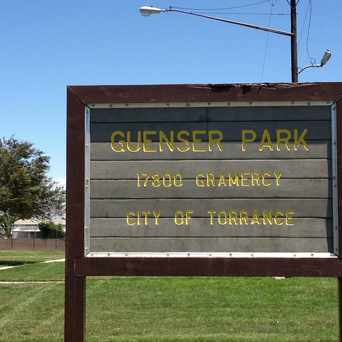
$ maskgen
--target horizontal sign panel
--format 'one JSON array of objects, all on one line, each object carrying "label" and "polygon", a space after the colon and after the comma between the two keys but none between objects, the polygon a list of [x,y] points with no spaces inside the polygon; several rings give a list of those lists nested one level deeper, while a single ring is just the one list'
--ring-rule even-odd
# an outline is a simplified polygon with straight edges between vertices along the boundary
[{"label": "horizontal sign panel", "polygon": [[118,123],[123,122],[180,122],[221,121],[273,121],[296,120],[300,121],[307,120],[330,120],[331,116],[331,111],[329,106],[314,106],[301,106],[279,107],[274,106],[266,107],[254,107],[252,111],[249,107],[197,107],[194,111],[194,108],[131,108],[115,108],[115,115],[113,115],[114,109],[92,109],[91,122],[114,122]]},{"label": "horizontal sign panel", "polygon": [[95,161],[91,162],[91,173],[93,179],[136,179],[141,174],[147,174],[151,176],[158,174],[167,179],[174,177],[178,174],[185,178],[193,178],[197,175],[205,173],[206,174],[218,175],[239,174],[244,173],[249,177],[257,178],[261,175],[270,174],[270,177],[275,177],[272,173],[276,172],[284,178],[329,178],[329,159],[309,160],[301,160],[299,164],[297,160],[209,160],[186,160],[181,163],[177,161],[156,161],[152,163],[147,163],[143,161]]},{"label": "horizontal sign panel", "polygon": [[[289,144],[295,140],[298,140],[298,147],[301,148],[306,140],[326,140],[330,138],[331,133],[330,121],[269,121],[259,122],[248,121],[246,122],[179,122],[125,123],[93,123],[91,127],[91,142],[104,142],[113,141],[113,144],[119,151],[123,144],[119,142],[125,141],[126,148],[121,149],[126,150],[132,144],[132,150],[136,150],[139,146],[145,146],[146,151],[151,150],[150,141],[155,142],[178,142],[182,141],[189,142],[196,141],[196,144],[204,141],[208,141],[212,138],[213,141],[240,141],[244,138],[248,142],[257,141],[264,141],[273,145],[277,143],[277,137],[283,141],[288,139]],[[187,150],[185,145],[182,150]],[[133,144],[138,141],[140,144]]]},{"label": "horizontal sign panel", "polygon": [[332,237],[332,225],[331,220],[306,218],[296,218],[296,225],[285,225],[285,219],[269,220],[246,218],[237,218],[229,220],[227,216],[219,212],[215,215],[208,215],[208,218],[191,218],[191,225],[175,225],[175,218],[161,218],[155,215],[151,212],[148,216],[146,221],[143,216],[137,226],[138,220],[136,216],[129,218],[128,223],[126,218],[95,218],[91,220],[91,224],[92,228],[91,237],[196,237],[301,237],[309,238],[316,237]]},{"label": "horizontal sign panel", "polygon": [[134,252],[138,251],[144,253],[171,252],[202,252],[212,253],[219,252],[234,253],[242,251],[248,253],[258,253],[262,252],[283,253],[310,251],[314,253],[323,253],[332,250],[332,240],[325,238],[266,238],[262,237],[236,238],[227,237],[213,238],[115,238],[108,237],[104,238],[90,238],[90,250],[98,252]]},{"label": "horizontal sign panel", "polygon": [[[148,181],[148,185],[144,188],[144,181],[141,181],[141,186],[137,186],[137,180],[91,180],[91,198],[175,198],[256,198],[260,199],[267,198],[327,198],[331,197],[331,189],[329,180],[323,179],[264,179],[264,185],[262,182],[252,184],[252,178],[231,177],[225,177],[222,182],[219,177],[208,179],[207,175],[202,174],[195,179],[189,180],[186,179],[174,185],[178,184],[182,186],[163,187],[159,185],[161,181],[158,181],[158,186],[154,187],[152,178]],[[279,187],[276,183],[279,182]]]},{"label": "horizontal sign panel", "polygon": [[[220,144],[222,150],[216,149],[209,151],[208,144],[198,143],[196,149],[200,148],[202,152],[196,152],[192,150],[184,152],[184,145],[179,143],[174,143],[172,149],[166,147],[164,143],[149,143],[150,149],[157,152],[150,153],[143,151],[142,147],[136,147],[136,145],[129,145],[130,151],[127,150],[127,145],[123,145],[125,152],[115,152],[110,141],[99,143],[91,143],[91,160],[106,160],[110,161],[117,160],[210,160],[214,159],[227,160],[270,159],[330,159],[331,153],[331,141],[308,141],[309,149],[292,149],[282,148],[278,150],[277,148],[259,150],[260,143],[248,143],[246,150],[242,152],[242,142],[224,142]],[[114,145],[114,148],[119,147],[118,145]]]},{"label": "horizontal sign panel", "polygon": [[156,209],[160,211],[160,217],[172,217],[179,208],[185,208],[193,212],[192,217],[208,217],[208,211],[214,208],[219,211],[230,209],[233,210],[240,210],[244,208],[253,208],[261,212],[268,210],[272,211],[295,208],[294,217],[301,217],[324,218],[332,216],[332,208],[330,199],[265,199],[261,200],[249,199],[201,199],[199,202],[192,199],[178,199],[141,199],[138,201],[135,199],[93,199],[91,202],[91,217],[96,218],[107,218],[126,217],[127,211],[140,212],[148,210],[150,211]]},{"label": "horizontal sign panel", "polygon": [[86,196],[87,208],[86,254],[104,253],[175,253],[333,253],[336,239],[333,211],[333,168],[336,161],[332,154],[332,115],[330,106],[273,106],[267,107],[204,106],[177,108],[173,107],[115,108],[91,109],[88,116],[86,138],[90,146],[86,150],[88,183]]}]

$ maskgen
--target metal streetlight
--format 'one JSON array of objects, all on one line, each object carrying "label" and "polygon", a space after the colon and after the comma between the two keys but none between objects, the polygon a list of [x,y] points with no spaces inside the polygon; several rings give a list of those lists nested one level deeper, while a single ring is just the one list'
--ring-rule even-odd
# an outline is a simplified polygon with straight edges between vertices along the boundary
[{"label": "metal streetlight", "polygon": [[255,29],[287,36],[291,36],[294,34],[292,33],[283,31],[251,24],[242,22],[225,19],[201,14],[189,11],[179,10],[172,7],[170,7],[167,9],[163,9],[155,7],[145,6],[143,6],[139,8],[141,15],[145,16],[149,16],[153,14],[158,14],[166,12],[173,12],[195,16],[209,19],[217,21],[229,23],[237,25]]},{"label": "metal streetlight", "polygon": [[322,67],[327,64],[327,63],[330,59],[332,55],[331,51],[329,49],[325,51],[321,59],[320,64],[313,64],[306,66],[302,68],[298,71],[298,74],[302,73],[305,70],[311,68],[318,68]]},{"label": "metal streetlight", "polygon": [[170,6],[169,8],[165,9],[160,8],[151,6],[143,6],[139,8],[141,15],[146,16],[163,13],[172,12],[195,16],[217,21],[241,26],[254,29],[290,37],[291,39],[291,68],[292,82],[298,82],[298,74],[309,68],[318,67],[323,67],[327,63],[331,56],[330,50],[327,50],[322,58],[321,63],[318,65],[313,64],[305,67],[299,70],[298,66],[297,47],[297,18],[296,7],[297,3],[296,0],[290,0],[291,12],[291,32],[282,31],[277,29],[270,28],[242,22],[238,21],[225,19],[223,18],[210,16],[189,11],[179,10]]}]

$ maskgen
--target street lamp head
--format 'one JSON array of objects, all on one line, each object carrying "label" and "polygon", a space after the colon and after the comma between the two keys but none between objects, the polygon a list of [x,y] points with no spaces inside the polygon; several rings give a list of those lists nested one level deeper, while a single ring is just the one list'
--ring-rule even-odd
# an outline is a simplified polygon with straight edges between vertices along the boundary
[{"label": "street lamp head", "polygon": [[149,16],[153,14],[158,14],[162,12],[164,12],[167,10],[151,6],[143,6],[139,8],[139,10],[142,16]]},{"label": "street lamp head", "polygon": [[320,65],[321,67],[325,65],[328,62],[332,55],[331,51],[328,49],[327,49],[324,54],[321,60]]}]

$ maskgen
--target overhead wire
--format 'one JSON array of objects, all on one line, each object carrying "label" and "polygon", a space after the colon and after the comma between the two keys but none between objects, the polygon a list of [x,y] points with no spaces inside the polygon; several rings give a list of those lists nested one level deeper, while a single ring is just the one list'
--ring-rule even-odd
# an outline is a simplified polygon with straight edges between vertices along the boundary
[{"label": "overhead wire", "polygon": [[307,32],[306,41],[306,50],[307,56],[310,61],[311,64],[315,64],[315,60],[312,56],[310,50],[310,34],[311,30],[312,12],[313,8],[312,7],[312,0],[308,0],[309,10],[309,15]]},{"label": "overhead wire", "polygon": [[[225,14],[234,15],[252,15],[269,16],[270,14],[268,11],[267,13],[261,12],[235,12],[228,11],[227,13],[227,10],[243,8],[255,6],[266,3],[270,3],[271,0],[264,0],[260,1],[247,4],[236,6],[220,8],[201,8],[179,7],[174,6],[170,7],[170,8],[178,10],[190,10],[197,13],[198,14],[216,14],[221,15]],[[272,13],[272,15],[277,16],[288,16],[291,14],[289,13],[281,12],[279,13]]]},{"label": "overhead wire", "polygon": [[302,44],[304,37],[305,31],[306,33],[306,28],[309,11],[309,6],[308,1],[305,9],[303,8],[304,13],[305,11],[303,22],[302,20],[302,25],[300,31],[300,36],[299,36],[297,44],[298,44],[298,51],[301,53],[303,53],[303,44]]},{"label": "overhead wire", "polygon": [[[270,33],[268,32],[266,36],[266,39],[265,48],[263,60],[261,73],[260,80],[262,83],[264,76],[264,74],[266,63],[268,52],[269,47]],[[273,1],[274,0],[270,0],[270,8],[268,20],[268,27],[272,26],[271,25],[273,10],[273,6],[274,8],[275,4]]]},{"label": "overhead wire", "polygon": [[[178,7],[172,6],[172,9],[179,10],[183,10],[192,11],[198,14],[216,14],[220,15],[224,14],[235,15],[263,15],[268,16],[268,26],[271,26],[272,16],[289,16],[291,13],[273,12],[275,5],[278,0],[264,0],[236,6],[216,8],[200,8],[182,7]],[[270,10],[268,13],[260,12],[241,12],[229,11],[231,10],[251,7],[261,5],[269,2],[270,6]],[[263,79],[265,70],[267,57],[269,48],[270,39],[270,35],[268,33],[266,37],[265,49],[262,66],[261,73],[261,80]],[[286,0],[288,3],[290,6],[290,1]],[[297,0],[297,4],[298,4],[300,0]]]},{"label": "overhead wire", "polygon": [[[220,15],[224,14],[243,15],[258,15],[269,16],[270,14],[270,13],[252,12],[227,12],[223,11],[211,12],[195,10],[192,10],[196,13],[201,14],[209,14],[207,13],[214,14],[220,14]],[[288,16],[291,14],[289,13],[272,13],[272,16]],[[173,8],[175,8],[174,6]]]},{"label": "overhead wire", "polygon": [[171,8],[183,10],[204,11],[220,11],[243,8],[256,6],[265,3],[267,3],[271,0],[264,0],[256,2],[247,4],[236,6],[220,8],[199,8],[181,7],[174,7],[174,6]]},{"label": "overhead wire", "polygon": [[[286,0],[289,5],[290,7],[291,5],[291,4],[289,0]],[[300,0],[297,0],[296,4],[297,6],[300,2]]]}]

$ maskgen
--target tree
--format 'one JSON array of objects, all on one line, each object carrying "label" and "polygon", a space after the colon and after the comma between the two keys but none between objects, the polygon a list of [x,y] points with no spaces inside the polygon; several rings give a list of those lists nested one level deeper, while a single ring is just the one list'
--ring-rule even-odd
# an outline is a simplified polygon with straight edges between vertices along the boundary
[{"label": "tree", "polygon": [[57,239],[63,238],[65,236],[62,225],[60,224],[56,224],[52,222],[40,222],[38,226],[39,226],[40,234],[41,238],[44,239],[54,238]]},{"label": "tree", "polygon": [[12,137],[8,139],[4,138],[0,139],[0,235],[9,239],[12,235],[12,229],[15,222],[20,219],[28,219],[32,218],[43,219],[49,219],[57,213],[63,212],[65,201],[65,191],[47,176],[47,172],[49,168],[49,157],[39,150],[34,147],[32,143],[24,141],[19,141]]}]

